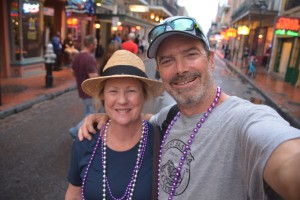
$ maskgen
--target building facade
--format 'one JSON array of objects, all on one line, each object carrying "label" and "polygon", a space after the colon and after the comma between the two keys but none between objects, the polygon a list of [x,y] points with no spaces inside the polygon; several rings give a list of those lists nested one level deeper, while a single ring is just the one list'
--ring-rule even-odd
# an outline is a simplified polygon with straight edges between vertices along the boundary
[{"label": "building facade", "polygon": [[300,67],[300,11],[300,1],[294,0],[283,0],[282,5],[280,9],[280,13],[276,19],[274,26],[274,30],[273,49],[272,56],[270,62],[270,71],[276,73],[283,78],[285,81],[294,85],[300,86],[300,73],[299,75]]},{"label": "building facade", "polygon": [[[241,68],[247,66],[247,59],[243,56],[246,49],[249,53],[249,56],[255,56],[257,60],[257,65],[264,67],[267,73],[271,73],[294,85],[300,85],[299,70],[299,49],[300,1],[298,0],[229,0],[227,4],[219,7],[218,14],[210,32],[212,38],[219,34],[218,46],[228,46],[230,54],[227,58]],[[235,29],[237,34],[231,34]]]},{"label": "building facade", "polygon": [[[142,38],[147,39],[147,35],[151,28],[167,17],[178,15],[187,14],[185,9],[177,5],[177,0],[76,0],[0,0],[1,17],[0,20],[3,29],[0,33],[0,71],[1,78],[34,76],[45,72],[44,61],[44,51],[46,46],[58,31],[61,35],[61,41],[63,41],[68,33],[72,33],[75,46],[78,50],[82,49],[84,36],[91,34],[97,37],[99,43],[105,48],[113,34],[117,34],[125,38],[129,32],[134,32]],[[133,6],[145,9],[143,10],[133,10]]]}]

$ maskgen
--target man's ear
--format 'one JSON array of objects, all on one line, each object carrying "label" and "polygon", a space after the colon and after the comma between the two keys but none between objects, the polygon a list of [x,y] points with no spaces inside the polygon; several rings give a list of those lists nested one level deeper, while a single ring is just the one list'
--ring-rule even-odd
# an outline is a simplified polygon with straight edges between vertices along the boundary
[{"label": "man's ear", "polygon": [[213,51],[210,51],[209,54],[210,54],[209,59],[209,65],[211,70],[214,71],[215,69],[215,61],[214,57],[215,55]]}]

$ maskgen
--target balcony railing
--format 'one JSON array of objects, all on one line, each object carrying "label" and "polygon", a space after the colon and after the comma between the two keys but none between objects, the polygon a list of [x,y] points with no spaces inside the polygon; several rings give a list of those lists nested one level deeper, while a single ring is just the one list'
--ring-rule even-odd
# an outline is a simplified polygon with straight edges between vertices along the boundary
[{"label": "balcony railing", "polygon": [[171,6],[166,0],[159,0],[161,1],[157,1],[157,3],[150,2],[149,5],[154,6],[159,6],[163,7],[173,15],[176,16],[178,13],[178,9],[179,9],[177,4],[176,3],[175,7]]},{"label": "balcony railing", "polygon": [[300,1],[298,0],[287,0],[285,6],[285,10],[288,10],[294,8],[298,6],[300,6]]}]

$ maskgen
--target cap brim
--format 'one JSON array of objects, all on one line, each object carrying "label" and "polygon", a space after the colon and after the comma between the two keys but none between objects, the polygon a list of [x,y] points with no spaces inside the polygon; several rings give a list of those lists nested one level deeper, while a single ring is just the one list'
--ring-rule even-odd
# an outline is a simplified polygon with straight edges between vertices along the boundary
[{"label": "cap brim", "polygon": [[115,78],[134,78],[139,80],[143,82],[147,85],[147,90],[151,90],[150,91],[154,98],[162,94],[164,91],[165,90],[163,86],[162,82],[145,78],[139,76],[129,75],[113,75],[111,76],[104,76],[92,78],[85,80],[81,85],[82,88],[85,93],[92,97],[95,97],[99,96],[100,90],[101,89],[103,88],[103,82],[108,79]]},{"label": "cap brim", "polygon": [[168,31],[163,33],[156,38],[154,40],[150,45],[147,52],[147,56],[150,58],[155,58],[156,56],[157,50],[163,40],[172,35],[183,35],[191,37],[196,39],[199,40],[203,41],[205,44],[205,41],[204,41],[200,38],[199,37],[187,32],[179,31],[173,30],[175,31]]}]

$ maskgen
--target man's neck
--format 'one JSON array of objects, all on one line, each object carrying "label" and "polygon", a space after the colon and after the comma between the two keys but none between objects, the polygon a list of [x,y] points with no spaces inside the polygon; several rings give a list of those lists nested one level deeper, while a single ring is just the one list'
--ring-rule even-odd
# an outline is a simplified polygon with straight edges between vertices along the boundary
[{"label": "man's neck", "polygon": [[91,50],[88,48],[82,48],[84,49],[80,51],[82,52],[91,53]]},{"label": "man's neck", "polygon": [[[207,112],[207,109],[210,107],[214,100],[216,96],[215,95],[217,94],[213,93],[214,94],[209,96],[209,97],[202,101],[194,105],[182,106],[184,105],[178,105],[179,108],[181,113],[186,116],[191,116],[202,113]],[[226,100],[229,96],[226,94],[222,92],[217,104],[215,105],[217,106],[219,105]]]}]

